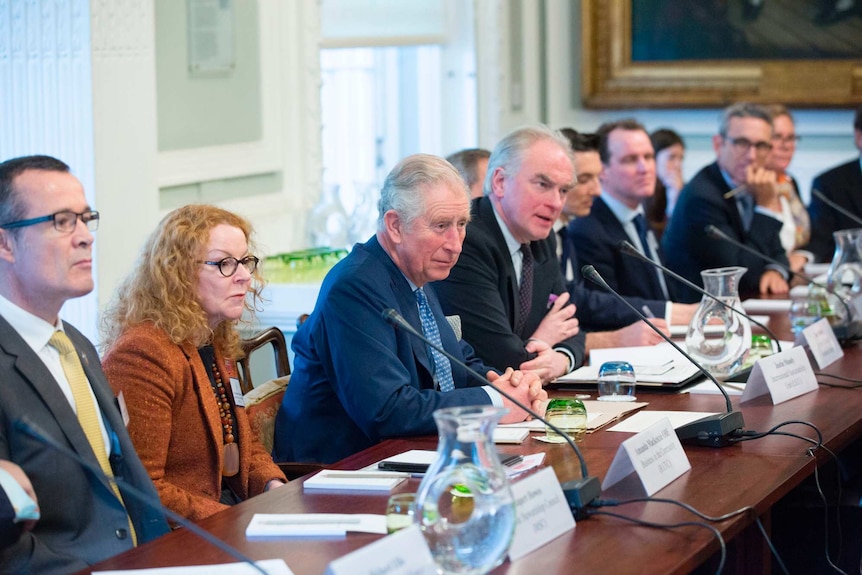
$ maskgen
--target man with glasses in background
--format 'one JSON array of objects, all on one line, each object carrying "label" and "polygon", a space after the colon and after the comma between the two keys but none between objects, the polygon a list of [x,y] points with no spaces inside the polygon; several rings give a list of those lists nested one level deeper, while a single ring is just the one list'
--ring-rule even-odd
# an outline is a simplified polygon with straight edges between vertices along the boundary
[{"label": "man with glasses in background", "polygon": [[[712,140],[717,160],[702,169],[682,190],[670,224],[663,237],[662,246],[668,267],[701,286],[700,272],[705,269],[740,265],[749,269],[740,282],[740,294],[744,297],[762,293],[788,293],[787,274],[777,266],[768,264],[761,258],[727,242],[706,237],[705,226],[712,225],[728,236],[785,265],[789,263],[779,235],[783,224],[781,206],[776,185],[776,174],[763,166],[772,147],[772,127],[770,114],[762,106],[740,103],[726,108],[722,114],[719,132]],[[693,291],[681,286],[680,300],[694,302],[701,297]]]},{"label": "man with glasses in background", "polygon": [[[93,345],[72,326],[58,319],[64,302],[92,291],[92,246],[100,215],[88,206],[82,186],[63,162],[47,156],[28,156],[0,163],[0,458],[17,463],[29,478],[39,499],[41,518],[31,530],[22,532],[14,543],[0,552],[3,573],[71,573],[162,535],[169,529],[163,517],[124,492],[126,484],[135,486],[156,503],[159,498],[131,443],[116,400],[101,369],[99,357]],[[53,440],[103,472],[96,475],[74,460],[55,451],[19,428],[18,421],[24,417]],[[118,487],[108,478],[112,476],[125,479]]]}]

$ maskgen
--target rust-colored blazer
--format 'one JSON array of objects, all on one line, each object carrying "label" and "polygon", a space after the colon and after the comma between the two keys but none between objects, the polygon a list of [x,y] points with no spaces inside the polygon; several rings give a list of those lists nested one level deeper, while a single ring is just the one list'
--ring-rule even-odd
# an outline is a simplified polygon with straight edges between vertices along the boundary
[{"label": "rust-colored blazer", "polygon": [[[129,328],[114,344],[103,359],[103,368],[116,394],[122,392],[130,416],[128,430],[135,448],[157,489],[163,505],[195,522],[227,507],[220,502],[223,452],[223,433],[218,409],[207,372],[196,347],[189,343],[179,346],[171,342],[167,334],[149,322]],[[271,479],[287,480],[250,429],[244,408],[234,406],[234,429],[240,451],[240,472],[227,481],[237,495],[243,499],[262,493]],[[216,359],[221,373],[235,378],[235,366],[226,367],[224,357],[216,349]],[[233,405],[233,395],[228,391],[228,395]]]}]

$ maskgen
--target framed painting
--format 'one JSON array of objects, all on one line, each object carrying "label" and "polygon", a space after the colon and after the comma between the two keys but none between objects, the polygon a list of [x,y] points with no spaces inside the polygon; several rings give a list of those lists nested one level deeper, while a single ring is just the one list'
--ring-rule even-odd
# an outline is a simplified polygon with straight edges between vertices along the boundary
[{"label": "framed painting", "polygon": [[780,103],[797,107],[844,107],[862,104],[862,8],[836,12],[837,0],[698,0],[694,2],[675,0],[582,0],[582,95],[585,108],[666,107],[720,107],[737,101]]}]

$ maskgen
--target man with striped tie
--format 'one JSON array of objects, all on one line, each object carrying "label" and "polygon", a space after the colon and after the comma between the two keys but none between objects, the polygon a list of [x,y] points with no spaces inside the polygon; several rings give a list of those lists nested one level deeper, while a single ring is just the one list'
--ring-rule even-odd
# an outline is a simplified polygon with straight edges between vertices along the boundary
[{"label": "man with striped tie", "polygon": [[457,171],[442,158],[421,154],[408,157],[395,166],[385,180],[379,204],[378,232],[368,242],[355,245],[350,254],[326,275],[313,312],[293,338],[295,366],[276,421],[275,460],[334,462],[390,437],[433,434],[437,431],[431,413],[445,407],[492,404],[511,409],[503,423],[523,421],[528,415],[415,336],[386,322],[380,313],[392,309],[428,339],[460,359],[535,410],[543,411],[547,395],[535,374],[509,370],[500,375],[474,357],[471,346],[457,336],[445,318],[431,282],[446,278],[459,257],[470,215],[469,191]]},{"label": "man with striped tie", "polygon": [[[120,477],[158,502],[158,495],[132,446],[116,400],[103,373],[95,347],[71,325],[60,320],[58,314],[66,300],[85,295],[93,289],[92,246],[100,215],[89,207],[81,184],[62,161],[47,156],[27,156],[0,163],[0,458],[17,463],[28,476],[39,499],[41,518],[32,530],[23,532],[14,543],[0,553],[3,573],[69,573],[105,559],[165,533],[168,528],[163,516],[124,493],[124,483],[116,484],[111,479]],[[54,441],[77,453],[102,473],[95,474],[20,430],[16,423],[24,416]]]}]

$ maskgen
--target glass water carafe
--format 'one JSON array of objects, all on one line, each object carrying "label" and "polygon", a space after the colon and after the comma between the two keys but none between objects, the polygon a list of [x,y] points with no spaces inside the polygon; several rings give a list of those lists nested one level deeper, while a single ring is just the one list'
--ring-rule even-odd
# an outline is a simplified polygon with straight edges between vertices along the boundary
[{"label": "glass water carafe", "polygon": [[832,261],[829,267],[827,285],[830,292],[852,297],[862,292],[862,229],[849,229],[834,232],[835,250]]},{"label": "glass water carafe", "polygon": [[504,560],[513,536],[516,517],[513,498],[505,471],[500,461],[492,439],[493,429],[507,410],[489,406],[473,406],[442,409],[433,413],[438,429],[439,439],[436,462],[430,466],[418,490],[414,519],[421,527],[439,571],[445,574],[485,574]]},{"label": "glass water carafe", "polygon": [[[686,347],[689,353],[713,375],[718,378],[726,377],[741,369],[751,345],[751,328],[748,319],[723,306],[705,294],[689,325],[686,337]],[[701,274],[705,291],[715,296],[727,305],[742,311],[738,291],[739,280],[748,269],[743,267],[728,267],[703,270]]]}]

